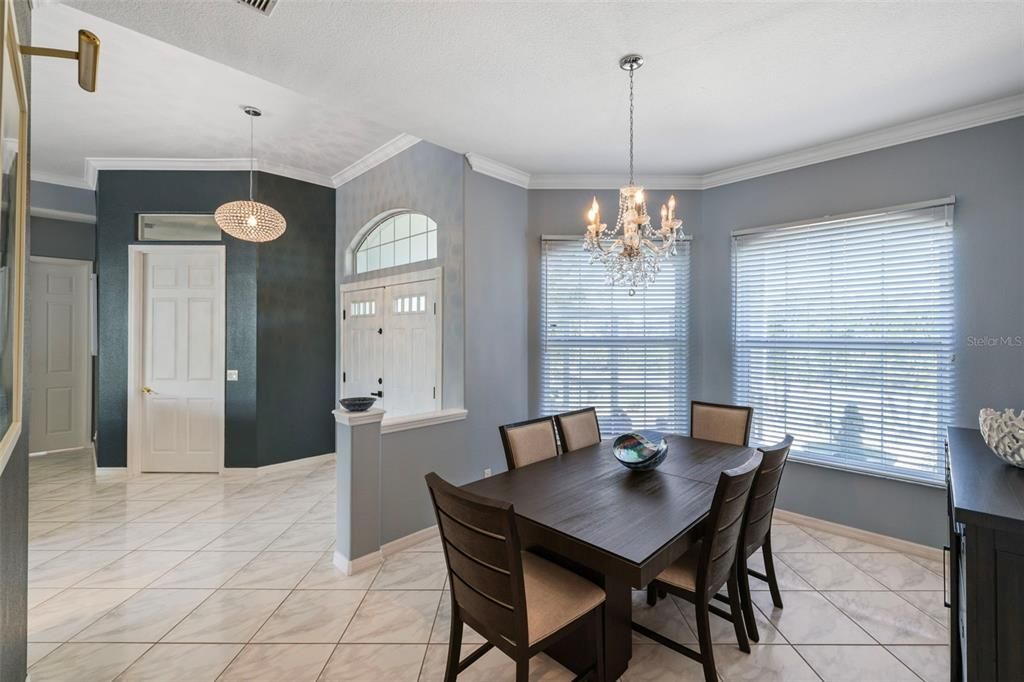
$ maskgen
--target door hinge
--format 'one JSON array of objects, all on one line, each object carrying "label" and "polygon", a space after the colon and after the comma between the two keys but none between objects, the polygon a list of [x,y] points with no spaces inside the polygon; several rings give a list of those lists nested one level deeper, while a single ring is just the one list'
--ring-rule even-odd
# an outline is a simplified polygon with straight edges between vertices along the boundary
[{"label": "door hinge", "polygon": [[381,335],[383,334],[383,330],[382,328],[378,328],[378,334]]},{"label": "door hinge", "polygon": [[436,386],[434,386],[433,389],[433,398],[436,399]]},{"label": "door hinge", "polygon": [[346,382],[346,372],[343,371],[343,383]]},{"label": "door hinge", "polygon": [[343,309],[343,313],[342,315],[343,321],[345,320],[347,315],[347,311]]},{"label": "door hinge", "polygon": [[437,304],[435,301],[433,304],[433,312],[435,316],[437,313]]}]

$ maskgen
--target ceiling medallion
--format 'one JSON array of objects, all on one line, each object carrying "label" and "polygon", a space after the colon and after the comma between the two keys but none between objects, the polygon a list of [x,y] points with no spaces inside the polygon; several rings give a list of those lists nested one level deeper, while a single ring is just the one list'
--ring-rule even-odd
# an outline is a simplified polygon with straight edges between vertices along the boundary
[{"label": "ceiling medallion", "polygon": [[251,242],[268,242],[280,237],[285,231],[287,226],[286,221],[280,212],[268,205],[255,201],[253,197],[254,177],[254,149],[253,126],[254,119],[262,115],[261,109],[246,105],[242,111],[250,117],[250,152],[249,199],[229,202],[222,205],[215,212],[215,221],[224,232],[238,239]]},{"label": "ceiling medallion", "polygon": [[630,54],[619,59],[619,67],[629,73],[629,183],[620,188],[618,214],[614,229],[607,231],[607,225],[601,223],[600,207],[595,196],[587,216],[588,223],[583,247],[591,254],[591,262],[604,264],[609,284],[628,286],[630,295],[654,282],[661,262],[676,253],[676,243],[681,236],[682,220],[675,218],[676,201],[673,195],[661,208],[661,227],[657,230],[652,227],[650,217],[647,212],[644,188],[636,184],[634,178],[634,73],[645,63],[642,55]]}]

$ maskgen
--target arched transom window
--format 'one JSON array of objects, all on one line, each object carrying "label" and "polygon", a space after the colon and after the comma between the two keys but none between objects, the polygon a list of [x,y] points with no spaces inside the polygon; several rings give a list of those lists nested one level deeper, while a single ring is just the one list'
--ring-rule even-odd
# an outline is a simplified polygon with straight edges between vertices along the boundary
[{"label": "arched transom window", "polygon": [[355,266],[356,273],[364,273],[390,267],[403,265],[437,258],[437,223],[422,213],[404,212],[387,217],[369,231],[356,251]]}]

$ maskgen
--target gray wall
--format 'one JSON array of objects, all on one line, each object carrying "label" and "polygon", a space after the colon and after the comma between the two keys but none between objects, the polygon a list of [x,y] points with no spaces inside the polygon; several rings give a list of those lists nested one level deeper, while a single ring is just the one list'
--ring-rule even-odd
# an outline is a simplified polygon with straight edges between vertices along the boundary
[{"label": "gray wall", "polygon": [[521,419],[526,415],[527,371],[526,305],[527,239],[527,191],[472,172],[461,155],[423,141],[338,189],[337,200],[337,284],[375,276],[346,276],[343,270],[345,252],[360,229],[376,216],[389,209],[408,208],[421,211],[438,221],[439,260],[397,268],[390,272],[413,271],[440,264],[444,269],[444,407],[467,407],[467,420],[383,435],[381,457],[381,539],[386,543],[435,523],[423,477],[432,471],[457,484],[483,477],[483,469],[504,470],[504,460],[496,426]]},{"label": "gray wall", "polygon": [[30,185],[31,193],[31,207],[96,216],[96,195],[95,191],[33,180]]},{"label": "gray wall", "polygon": [[[955,261],[957,360],[956,425],[976,428],[978,410],[984,406],[1024,408],[1024,347],[970,347],[966,340],[972,336],[1024,336],[1024,299],[1021,276],[1024,250],[1024,117],[1010,120],[703,191],[703,220],[695,231],[693,324],[695,329],[694,396],[716,401],[731,398],[731,309],[730,232],[735,230],[955,195]],[[785,509],[933,545],[942,544],[945,496],[942,490],[794,463],[788,470],[779,503]]]},{"label": "gray wall", "polygon": [[[6,466],[0,476],[0,680],[20,682],[26,678],[27,602],[28,496],[28,428],[30,406],[27,402],[27,389],[21,394],[25,401],[22,419],[23,427],[21,435]],[[25,44],[31,44],[30,6],[28,0],[16,0],[12,3],[20,39]],[[29,94],[31,92],[31,60],[23,57],[22,63]],[[7,19],[0,4],[0,25],[7,26]],[[31,348],[26,346],[24,366],[27,370]],[[26,327],[32,324],[26,309]],[[30,338],[26,329],[25,338]]]},{"label": "gray wall", "polygon": [[[333,338],[335,327],[332,291],[334,190],[258,172],[257,196],[274,204],[290,223],[281,239],[259,245],[226,237],[226,368],[239,370],[239,381],[225,383],[225,458],[227,467],[254,467],[333,452],[333,426],[328,413],[319,407],[332,398],[334,369]],[[128,245],[135,242],[137,213],[144,212],[212,213],[222,203],[247,195],[249,178],[245,172],[215,171],[100,171],[98,184],[97,271],[99,292],[98,425],[97,457],[100,466],[126,466]]]},{"label": "gray wall", "polygon": [[93,224],[33,216],[30,220],[31,242],[31,256],[84,260],[95,260],[96,238],[96,230]]}]

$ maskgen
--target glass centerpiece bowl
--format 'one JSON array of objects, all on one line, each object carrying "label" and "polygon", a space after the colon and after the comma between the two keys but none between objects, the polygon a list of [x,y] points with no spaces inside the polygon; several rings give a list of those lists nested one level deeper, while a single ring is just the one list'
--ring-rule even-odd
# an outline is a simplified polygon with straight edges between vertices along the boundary
[{"label": "glass centerpiece bowl", "polygon": [[668,445],[662,433],[655,431],[637,431],[623,434],[617,437],[613,443],[613,453],[617,460],[624,466],[633,470],[647,471],[655,468],[663,462],[668,452]]}]

